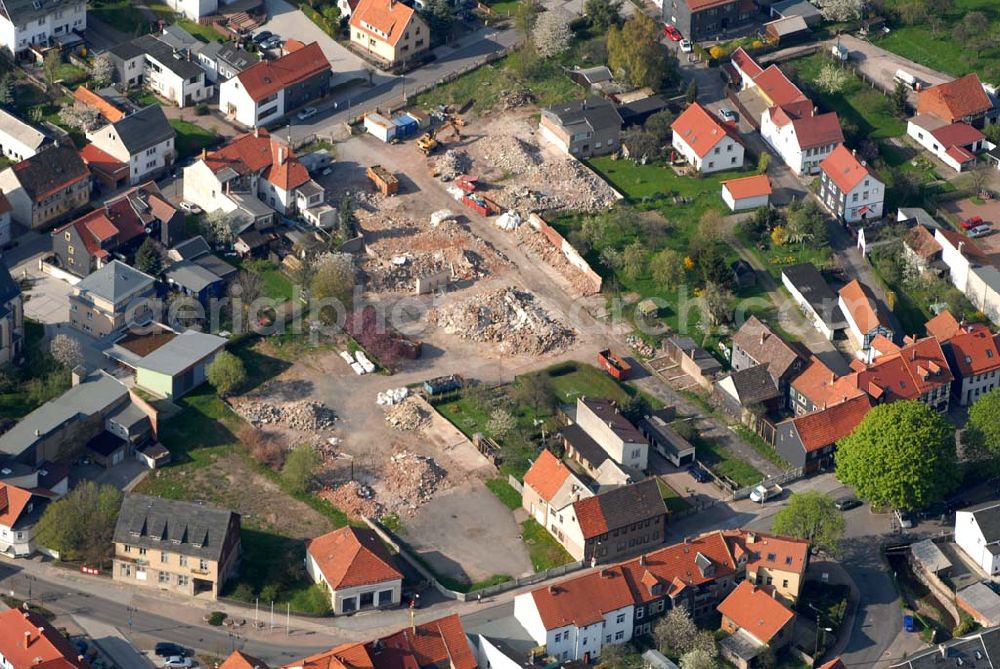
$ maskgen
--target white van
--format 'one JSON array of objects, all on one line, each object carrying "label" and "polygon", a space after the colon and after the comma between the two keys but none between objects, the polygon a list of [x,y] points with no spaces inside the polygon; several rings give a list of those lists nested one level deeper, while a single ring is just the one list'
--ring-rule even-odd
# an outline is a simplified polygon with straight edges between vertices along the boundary
[{"label": "white van", "polygon": [[903,83],[913,90],[915,90],[919,88],[921,84],[920,80],[913,75],[901,69],[897,69],[894,75],[894,81]]}]

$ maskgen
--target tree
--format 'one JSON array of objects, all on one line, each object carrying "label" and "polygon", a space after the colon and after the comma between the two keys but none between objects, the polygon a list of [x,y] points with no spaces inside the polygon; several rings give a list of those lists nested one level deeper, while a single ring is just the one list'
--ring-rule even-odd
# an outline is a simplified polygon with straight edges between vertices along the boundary
[{"label": "tree", "polygon": [[558,9],[551,9],[542,13],[537,19],[531,33],[533,46],[538,55],[547,59],[565,52],[569,48],[571,36],[569,25],[571,18],[566,12]]},{"label": "tree", "polygon": [[68,335],[60,333],[55,335],[52,339],[49,346],[49,352],[56,361],[68,369],[72,369],[84,361],[84,357],[81,344],[78,340]]},{"label": "tree", "polygon": [[827,21],[844,22],[856,20],[861,17],[861,13],[865,0],[820,0],[819,3],[821,12]]},{"label": "tree", "polygon": [[898,13],[903,22],[908,25],[915,25],[924,21],[927,16],[927,5],[926,0],[906,0],[898,6]]},{"label": "tree", "polygon": [[716,659],[701,649],[696,649],[682,655],[679,662],[680,669],[718,669],[718,663]]},{"label": "tree", "polygon": [[675,119],[675,115],[670,110],[666,109],[649,116],[643,125],[643,129],[654,136],[660,144],[666,144],[670,142],[673,132],[671,126]]},{"label": "tree", "polygon": [[979,397],[970,407],[966,433],[963,437],[963,441],[973,440],[987,450],[991,457],[996,458],[1000,457],[1000,420],[996,417],[1000,416],[1000,388],[996,388]]},{"label": "tree", "polygon": [[975,196],[981,196],[986,189],[991,179],[991,174],[992,170],[982,166],[978,166],[968,172],[967,180],[970,189]]},{"label": "tree", "polygon": [[664,249],[654,255],[650,261],[650,272],[655,282],[660,285],[669,288],[677,287],[684,278],[683,260],[679,253],[672,249]]},{"label": "tree", "polygon": [[516,402],[530,405],[536,415],[552,412],[556,406],[556,399],[550,377],[544,373],[533,373],[519,376],[512,392],[512,396]]},{"label": "tree", "polygon": [[622,4],[621,0],[586,0],[584,7],[584,15],[588,18],[591,27],[596,34],[605,33],[610,27],[619,25],[621,18],[621,14]]},{"label": "tree", "polygon": [[246,269],[240,271],[237,276],[234,286],[239,288],[238,295],[242,303],[245,309],[255,301],[262,296],[264,288],[264,282],[262,274],[254,269]]},{"label": "tree", "polygon": [[643,12],[637,12],[620,27],[614,26],[610,27],[607,34],[608,66],[618,76],[626,80],[636,87],[650,87],[658,90],[667,82],[675,80],[677,75],[676,61],[664,45],[660,43],[659,29],[656,22]]},{"label": "tree", "polygon": [[638,127],[633,127],[624,132],[621,142],[624,155],[637,164],[645,164],[651,160],[655,160],[662,155],[662,144],[655,135]]},{"label": "tree", "polygon": [[[430,29],[432,38],[438,43],[443,43],[447,41],[451,34],[454,22],[454,15],[451,8],[446,0],[431,0],[428,4],[423,14],[427,21]],[[331,3],[332,6],[336,6],[336,3]]]},{"label": "tree", "polygon": [[62,64],[61,55],[58,49],[53,49],[46,54],[43,61],[43,73],[46,83],[53,84],[57,81],[58,77],[59,69]]},{"label": "tree", "polygon": [[732,305],[735,298],[729,290],[715,283],[709,282],[704,286],[701,296],[701,302],[704,313],[713,326],[718,326],[730,320],[732,316]]},{"label": "tree", "polygon": [[281,470],[281,479],[292,494],[302,494],[308,492],[318,469],[322,463],[322,458],[315,448],[309,444],[299,444],[289,453]]},{"label": "tree", "polygon": [[637,669],[643,665],[641,658],[637,653],[629,652],[629,646],[625,644],[606,644],[601,648],[601,652],[597,666],[602,669]]},{"label": "tree", "polygon": [[692,104],[697,100],[698,94],[698,89],[697,82],[692,78],[689,82],[686,88],[685,95],[685,100],[688,104]]},{"label": "tree", "polygon": [[516,428],[516,421],[514,417],[510,412],[503,408],[497,408],[492,411],[486,427],[489,435],[497,439],[502,439]]},{"label": "tree", "polygon": [[813,547],[831,554],[837,554],[840,542],[844,535],[845,523],[843,515],[837,510],[834,500],[829,496],[817,491],[807,491],[793,494],[786,505],[775,516],[772,527],[776,534],[794,537],[807,541]]},{"label": "tree", "polygon": [[787,224],[786,229],[789,242],[801,244],[807,242],[815,246],[826,246],[828,234],[825,217],[814,199],[809,199],[802,203],[798,203],[794,206],[789,207],[787,214]]},{"label": "tree", "polygon": [[15,89],[15,81],[13,76],[9,72],[0,77],[0,106],[6,107],[12,105],[14,102],[16,92]]},{"label": "tree", "polygon": [[206,370],[207,379],[221,397],[227,396],[241,387],[247,381],[247,372],[241,359],[227,351],[221,351],[209,365]]},{"label": "tree", "polygon": [[542,9],[540,3],[536,0],[525,0],[518,3],[515,9],[514,18],[515,27],[519,34],[526,39],[530,36],[536,20]]},{"label": "tree", "polygon": [[648,252],[644,244],[639,240],[635,240],[624,249],[623,256],[623,271],[625,276],[629,279],[634,281],[640,277],[645,272],[647,263]]},{"label": "tree", "polygon": [[991,23],[984,13],[980,11],[973,11],[964,15],[960,21],[953,27],[953,36],[955,41],[973,50],[978,58],[983,50],[989,46],[992,39],[989,30]]},{"label": "tree", "polygon": [[200,226],[201,232],[210,245],[217,249],[230,246],[234,240],[232,223],[238,222],[238,214],[228,214],[221,209],[208,213],[201,219]]},{"label": "tree", "polygon": [[99,565],[110,556],[113,545],[113,535],[122,501],[122,493],[111,485],[100,485],[85,479],[63,498],[48,505],[38,523],[35,530],[37,544],[59,552],[61,559],[81,559],[91,565]]},{"label": "tree", "polygon": [[136,253],[135,260],[135,268],[140,271],[155,277],[159,275],[162,269],[162,258],[156,243],[153,238],[147,236],[142,243]]},{"label": "tree", "polygon": [[816,78],[815,83],[820,89],[830,94],[838,93],[842,91],[850,79],[850,75],[842,68],[832,63],[828,63],[823,66]]},{"label": "tree", "polygon": [[927,12],[932,16],[942,16],[952,11],[955,6],[955,0],[925,0]]},{"label": "tree", "polygon": [[102,124],[102,118],[96,109],[81,103],[77,102],[71,105],[62,107],[59,112],[59,117],[64,123],[72,128],[78,129],[85,132],[96,129]]},{"label": "tree", "polygon": [[890,170],[890,180],[893,190],[895,190],[898,202],[900,206],[907,206],[913,203],[913,202],[919,194],[921,186],[917,176],[911,171],[897,167]]},{"label": "tree", "polygon": [[[354,273],[353,261],[349,255],[343,254],[327,254],[317,259],[314,273],[310,285],[311,298],[315,301],[333,301],[341,306],[345,313],[350,310],[353,303]],[[336,322],[336,306],[325,305],[320,308],[319,318],[325,324],[330,325]]]},{"label": "tree", "polygon": [[692,644],[691,651],[700,651],[712,658],[718,657],[719,651],[717,642],[713,633],[707,630],[700,630],[696,636]]},{"label": "tree", "polygon": [[937,38],[944,26],[945,22],[943,16],[936,14],[931,14],[926,17],[926,22],[930,29],[932,37]]},{"label": "tree", "polygon": [[854,488],[859,496],[877,504],[884,504],[907,511],[919,509],[943,499],[957,484],[959,477],[955,450],[954,429],[945,418],[919,401],[900,401],[872,408],[849,436],[839,442],[836,463],[837,478]]},{"label": "tree", "polygon": [[620,410],[622,415],[628,420],[634,424],[638,423],[641,419],[650,413],[651,408],[648,402],[642,395],[638,393],[628,397],[622,404]]},{"label": "tree", "polygon": [[890,96],[890,101],[892,109],[897,116],[903,116],[906,114],[909,98],[909,87],[901,81],[897,81]]},{"label": "tree", "polygon": [[[96,86],[105,86],[112,83],[114,72],[114,66],[109,55],[106,53],[96,57],[94,61],[91,73],[91,78]],[[332,6],[337,6],[334,2]]]},{"label": "tree", "polygon": [[771,159],[771,154],[766,151],[762,151],[758,158],[757,167],[757,171],[760,175],[766,173],[770,163]]},{"label": "tree", "polygon": [[678,606],[671,609],[653,628],[653,637],[657,647],[663,652],[670,652],[676,654],[683,654],[693,648],[699,630],[685,607]]}]

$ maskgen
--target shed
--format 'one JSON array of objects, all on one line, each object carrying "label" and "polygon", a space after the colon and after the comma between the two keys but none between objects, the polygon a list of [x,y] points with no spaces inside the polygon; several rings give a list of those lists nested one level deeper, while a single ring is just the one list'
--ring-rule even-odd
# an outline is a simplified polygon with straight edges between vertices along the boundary
[{"label": "shed", "polygon": [[1000,595],[992,588],[988,582],[979,582],[966,587],[956,592],[955,600],[958,607],[973,617],[977,622],[985,627],[992,627],[1000,625]]},{"label": "shed", "polygon": [[731,211],[749,210],[768,205],[772,187],[768,176],[763,174],[722,181],[721,196]]},{"label": "shed", "polygon": [[430,125],[430,115],[421,110],[411,110],[406,112],[406,114],[417,122],[418,127],[425,128]]},{"label": "shed", "polygon": [[643,665],[643,669],[679,669],[677,665],[663,654],[656,650],[651,649],[642,654]]},{"label": "shed", "polygon": [[822,23],[823,19],[821,11],[814,5],[806,0],[782,0],[779,2],[773,3],[770,8],[771,16],[775,18],[786,18],[794,16],[798,16],[802,17],[808,26],[813,27]]},{"label": "shed", "polygon": [[371,112],[364,115],[364,126],[365,130],[379,139],[384,142],[388,142],[395,138],[397,130],[396,124],[389,119],[375,112]]},{"label": "shed", "polygon": [[812,35],[811,30],[802,16],[795,15],[783,18],[764,24],[763,27],[764,34],[773,41],[783,46],[806,40]]},{"label": "shed", "polygon": [[407,114],[402,114],[394,117],[393,122],[396,126],[396,137],[403,139],[411,136],[417,132],[419,128],[419,124],[417,120]]},{"label": "shed", "polygon": [[951,561],[931,539],[927,539],[913,543],[910,547],[911,553],[914,560],[927,572],[937,575],[945,575],[952,565]]},{"label": "shed", "polygon": [[655,318],[659,313],[660,307],[655,300],[647,298],[639,302],[636,306],[636,314],[643,318]]}]

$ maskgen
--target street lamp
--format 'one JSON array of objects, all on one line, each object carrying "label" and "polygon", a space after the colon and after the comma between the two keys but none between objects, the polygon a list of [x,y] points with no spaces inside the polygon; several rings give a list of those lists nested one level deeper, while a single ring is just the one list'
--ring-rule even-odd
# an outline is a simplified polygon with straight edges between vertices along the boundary
[{"label": "street lamp", "polygon": [[27,584],[27,591],[28,595],[27,600],[25,604],[26,608],[30,608],[32,597],[32,584],[37,580],[35,576],[30,575],[26,574],[25,577]]}]

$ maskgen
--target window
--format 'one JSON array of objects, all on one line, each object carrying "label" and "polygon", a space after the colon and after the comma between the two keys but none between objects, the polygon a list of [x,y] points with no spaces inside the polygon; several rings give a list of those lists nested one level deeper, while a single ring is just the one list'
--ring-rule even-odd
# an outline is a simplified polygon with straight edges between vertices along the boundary
[{"label": "window", "polygon": [[169,563],[169,557],[168,553],[161,551],[160,556],[160,562],[164,564],[165,564]]},{"label": "window", "polygon": [[[144,557],[147,553],[147,549],[143,547],[139,547],[139,555]],[[88,313],[88,317],[89,317],[93,314],[92,313]]]},{"label": "window", "polygon": [[64,233],[64,237],[66,241],[70,241],[71,239],[71,234],[68,230]]},{"label": "window", "polygon": [[187,575],[177,575],[177,586],[187,586],[190,582],[190,577]]},{"label": "window", "polygon": [[158,572],[158,582],[161,584],[168,584],[170,579],[170,573],[163,571]]},{"label": "window", "polygon": [[612,641],[612,634],[611,636],[610,634],[605,637],[605,642],[606,644],[610,644]]},{"label": "window", "polygon": [[787,579],[783,579],[782,583],[782,587],[784,588],[788,588],[789,586],[789,582]]},{"label": "window", "polygon": [[128,553],[130,553],[132,549],[132,546],[126,544],[126,545],[123,546],[123,552]]},{"label": "window", "polygon": [[635,619],[639,620],[643,618],[645,613],[645,608],[643,607],[638,607],[635,611]]},{"label": "window", "polygon": [[619,631],[617,632],[616,632],[614,637],[615,641],[620,641],[624,639],[624,631]]},{"label": "window", "polygon": [[616,618],[616,624],[620,624],[624,623],[626,617],[624,613],[620,614],[618,614]]},{"label": "window", "polygon": [[208,563],[205,559],[200,559],[199,562],[199,569],[204,571],[208,569]]},{"label": "window", "polygon": [[714,161],[709,161],[708,166],[708,168],[714,168]]},{"label": "window", "polygon": [[721,147],[716,146],[713,151],[714,154],[716,155],[720,154],[721,149],[719,148]]},{"label": "window", "polygon": [[74,246],[68,244],[67,249],[68,254],[72,254],[71,255],[75,253],[75,249]]},{"label": "window", "polygon": [[188,562],[187,557],[182,555],[183,556],[179,556],[179,566],[183,567],[187,567],[188,566]]}]

